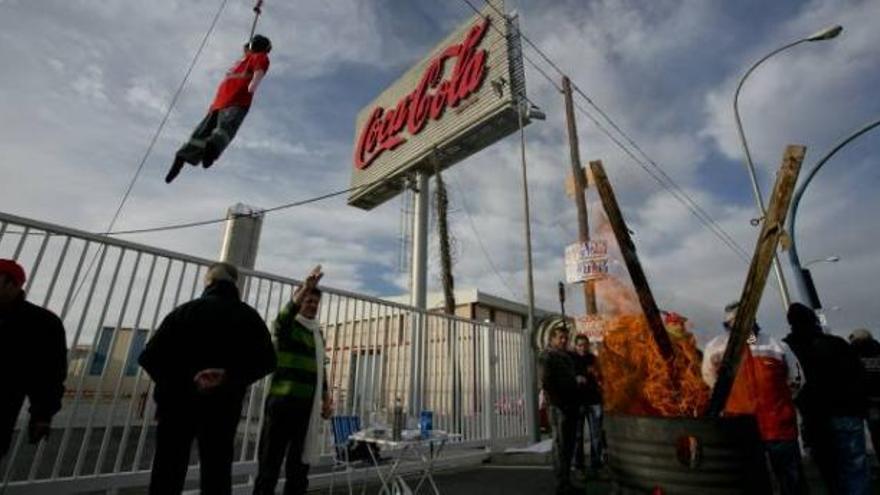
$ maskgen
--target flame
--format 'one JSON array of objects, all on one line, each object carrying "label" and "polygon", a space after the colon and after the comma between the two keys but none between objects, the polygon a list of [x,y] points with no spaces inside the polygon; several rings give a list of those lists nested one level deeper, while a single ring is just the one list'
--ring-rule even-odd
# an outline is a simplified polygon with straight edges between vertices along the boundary
[{"label": "flame", "polygon": [[708,406],[710,390],[701,378],[701,356],[692,333],[685,328],[684,321],[671,319],[667,328],[674,349],[673,358],[668,363],[661,355],[651,335],[647,322],[639,308],[634,290],[614,278],[607,278],[597,284],[597,295],[602,303],[607,325],[599,362],[603,381],[603,400],[606,410],[611,413],[673,417],[694,417],[702,415]]}]

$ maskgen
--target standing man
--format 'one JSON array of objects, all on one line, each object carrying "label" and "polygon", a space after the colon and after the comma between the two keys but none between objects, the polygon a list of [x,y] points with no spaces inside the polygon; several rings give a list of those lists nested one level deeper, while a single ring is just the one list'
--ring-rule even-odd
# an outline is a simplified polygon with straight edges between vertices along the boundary
[{"label": "standing man", "polygon": [[289,301],[280,311],[273,324],[273,329],[278,359],[278,367],[272,378],[265,409],[259,452],[259,470],[255,482],[254,495],[273,495],[278,481],[281,465],[286,455],[284,495],[303,495],[308,488],[308,474],[310,465],[316,462],[320,453],[320,420],[329,418],[332,413],[332,406],[326,383],[324,365],[324,342],[319,323],[316,319],[322,292],[316,287],[323,275],[319,264],[311,272]]},{"label": "standing man", "polygon": [[197,440],[201,464],[200,479],[201,493],[205,495],[227,495],[231,493],[231,476],[235,435],[241,415],[242,403],[248,385],[275,370],[275,357],[267,327],[258,313],[241,300],[237,286],[238,270],[229,263],[216,263],[209,267],[205,277],[205,289],[201,297],[180,306],[167,315],[139,358],[139,362],[155,382],[154,398],[156,402],[158,423],[156,446],[149,491],[151,495],[180,495],[184,485],[193,439]]},{"label": "standing man", "polygon": [[573,490],[570,478],[570,473],[575,446],[575,433],[579,401],[575,365],[567,349],[568,343],[568,331],[563,327],[558,326],[551,329],[550,346],[539,355],[539,379],[549,406],[551,427],[553,432],[554,468],[556,479],[556,495],[570,494]]},{"label": "standing man", "polygon": [[869,329],[862,328],[854,331],[849,337],[850,344],[862,363],[865,373],[868,410],[867,421],[872,443],[875,453],[880,452],[880,342],[874,339]]},{"label": "standing man", "polygon": [[232,140],[247,114],[258,86],[268,70],[270,62],[268,56],[273,46],[267,37],[257,34],[244,47],[244,55],[227,71],[226,76],[218,88],[217,93],[208,113],[195,130],[188,142],[179,149],[171,168],[165,178],[165,183],[170,183],[180,172],[185,162],[195,166],[201,162],[205,169],[210,167]]},{"label": "standing man", "polygon": [[0,259],[0,395],[0,460],[4,457],[9,448],[15,423],[26,395],[30,403],[28,433],[29,443],[36,443],[49,435],[52,417],[60,410],[67,370],[67,350],[65,332],[62,322],[54,313],[26,301],[23,288],[26,278],[25,270],[13,260]]},{"label": "standing man", "polygon": [[574,463],[576,470],[585,471],[584,432],[584,421],[589,425],[590,441],[590,469],[597,470],[601,468],[604,448],[602,421],[602,404],[598,364],[596,356],[590,351],[590,342],[586,335],[580,334],[575,337],[575,352],[571,355],[575,366],[576,379],[578,387],[578,396],[580,401],[576,425]]},{"label": "standing man", "polygon": [[807,383],[797,401],[803,420],[804,441],[822,476],[828,490],[832,494],[860,495],[870,493],[870,473],[867,461],[864,426],[866,403],[864,372],[856,354],[843,338],[824,333],[818,318],[812,309],[800,303],[793,303],[786,314],[792,332],[785,338],[804,367]]},{"label": "standing man", "polygon": [[[747,341],[748,345],[725,408],[725,415],[750,414],[756,417],[760,435],[770,462],[774,478],[781,494],[801,494],[805,487],[798,439],[797,416],[793,398],[797,395],[805,381],[800,363],[787,345],[760,331],[760,327],[756,324]],[[725,307],[724,325],[726,332],[712,339],[706,346],[702,368],[703,379],[710,387],[714,386],[740,302],[734,302]]]}]

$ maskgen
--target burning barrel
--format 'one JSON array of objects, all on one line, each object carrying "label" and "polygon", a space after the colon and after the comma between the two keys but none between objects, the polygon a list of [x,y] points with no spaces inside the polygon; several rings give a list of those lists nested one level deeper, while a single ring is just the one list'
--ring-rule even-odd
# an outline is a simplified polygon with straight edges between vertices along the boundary
[{"label": "burning barrel", "polygon": [[608,415],[605,422],[608,452],[608,462],[612,475],[615,494],[655,493],[672,494],[758,494],[771,493],[771,486],[755,420],[750,416],[715,418],[673,418]]}]

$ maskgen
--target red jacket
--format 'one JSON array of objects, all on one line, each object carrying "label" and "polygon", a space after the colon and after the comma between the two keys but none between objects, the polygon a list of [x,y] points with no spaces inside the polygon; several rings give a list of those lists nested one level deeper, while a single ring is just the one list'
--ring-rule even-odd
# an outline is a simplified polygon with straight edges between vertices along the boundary
[{"label": "red jacket", "polygon": [[248,90],[248,86],[253,79],[255,71],[267,72],[270,64],[268,54],[261,52],[248,52],[228,70],[224,79],[219,86],[214,100],[210,107],[210,111],[236,106],[241,107],[250,107],[253,96]]},{"label": "red jacket", "polygon": [[[767,335],[751,336],[725,408],[725,414],[755,414],[762,439],[766,441],[796,440],[798,437],[797,416],[793,398],[804,384],[804,375],[797,359],[787,345]],[[728,333],[715,338],[706,345],[702,369],[704,379],[710,386],[714,386],[721,360],[728,341]]]}]

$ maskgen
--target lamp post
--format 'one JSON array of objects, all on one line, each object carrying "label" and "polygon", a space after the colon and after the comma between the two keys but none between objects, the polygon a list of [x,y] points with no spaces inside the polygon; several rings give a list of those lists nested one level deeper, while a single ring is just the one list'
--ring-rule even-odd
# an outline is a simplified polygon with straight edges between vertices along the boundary
[{"label": "lamp post", "polygon": [[818,263],[834,263],[840,261],[840,257],[835,255],[824,258],[815,259],[805,263],[803,265],[804,268],[807,268],[812,265]]},{"label": "lamp post", "polygon": [[[880,119],[866,125],[843,140],[817,162],[794,193],[789,220],[788,231],[791,241],[791,245],[788,251],[790,264],[795,275],[802,296],[809,302],[811,307],[820,314],[820,318],[824,318],[821,312],[822,307],[808,266],[817,260],[812,261],[802,266],[798,255],[796,237],[796,216],[801,199],[806,189],[819,170],[841,149],[857,138],[880,125]],[[832,258],[840,258],[833,256],[819,261],[828,261]]]},{"label": "lamp post", "polygon": [[[746,80],[757,67],[770,58],[779,53],[802,43],[827,40],[837,37],[843,30],[842,26],[836,25],[818,32],[808,37],[800,39],[778,48],[766,55],[751,66],[741,78],[736,89],[733,103],[734,115],[739,136],[746,159],[746,165],[759,214],[762,219],[766,213],[763,197],[757,179],[754,165],[743,129],[738,107],[739,94]],[[785,312],[787,311],[790,301],[788,289],[779,261],[778,256],[774,254],[773,266]]]},{"label": "lamp post", "polygon": [[[524,119],[535,120],[546,120],[546,115],[537,106],[529,104],[523,96],[519,98],[518,118],[520,138],[521,164],[526,250],[527,298],[527,345],[531,346],[534,333],[534,291],[529,199],[527,177],[527,168],[524,127]],[[528,409],[532,414],[529,423],[529,429],[532,440],[536,442],[540,440],[540,429],[538,424],[537,405],[537,390],[535,378],[537,374],[534,359],[529,359],[528,382],[529,391],[527,395]]]}]

